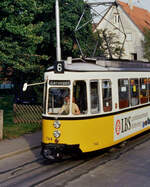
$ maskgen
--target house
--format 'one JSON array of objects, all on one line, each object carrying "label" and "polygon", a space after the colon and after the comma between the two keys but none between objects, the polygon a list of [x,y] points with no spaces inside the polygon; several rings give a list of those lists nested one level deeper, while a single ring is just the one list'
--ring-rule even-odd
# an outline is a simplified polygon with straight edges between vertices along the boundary
[{"label": "house", "polygon": [[112,32],[116,33],[117,37],[121,43],[124,43],[124,48],[125,54],[123,54],[122,59],[146,61],[143,56],[144,55],[142,42],[144,39],[144,30],[145,28],[150,29],[150,13],[149,11],[142,8],[137,7],[132,5],[132,0],[129,0],[128,3],[122,2],[118,0],[119,1],[116,1],[118,6],[117,7],[114,5],[109,8],[104,16],[97,25],[97,26],[96,30],[105,29],[106,29]]}]

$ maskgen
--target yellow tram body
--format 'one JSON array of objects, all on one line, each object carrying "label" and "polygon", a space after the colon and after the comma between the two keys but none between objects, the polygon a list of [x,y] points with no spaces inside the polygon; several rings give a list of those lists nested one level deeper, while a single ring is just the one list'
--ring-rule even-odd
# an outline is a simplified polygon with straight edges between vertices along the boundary
[{"label": "yellow tram body", "polygon": [[[45,74],[45,87],[45,113],[43,113],[42,132],[42,154],[47,158],[59,157],[60,153],[64,153],[66,148],[72,150],[77,147],[80,151],[84,153],[98,150],[112,146],[130,138],[147,130],[150,128],[150,74],[148,68],[139,71],[139,64],[135,64],[137,68],[133,67],[131,69],[127,68],[127,70],[123,69],[123,72],[119,67],[112,68],[104,67],[98,64],[92,65],[89,63],[79,63],[77,67],[81,67],[80,71],[73,63],[69,66],[70,70],[65,67],[65,74],[60,74],[54,73],[53,68]],[[75,92],[79,90],[78,83],[81,83],[81,88],[80,93],[77,94],[79,107],[81,109],[80,101],[86,97],[87,101],[86,112],[75,115],[71,113],[71,105],[70,108],[70,113],[63,115],[58,112],[59,111],[56,107],[58,101],[57,97],[64,89],[69,90],[70,97],[73,98]],[[97,86],[97,91],[98,97],[89,96],[96,93],[95,89]],[[109,83],[105,84],[106,80],[110,80],[111,84]],[[81,79],[85,82],[86,87],[83,85]],[[85,90],[86,90],[87,95],[82,95]],[[54,92],[56,92],[54,97],[50,99]],[[134,103],[136,98],[139,103]],[[77,88],[75,91],[74,87],[75,85]],[[70,80],[69,84],[66,80]],[[100,105],[100,109],[96,106]],[[65,83],[65,86],[60,84]],[[95,72],[96,68],[99,70]],[[74,67],[71,69],[71,65]],[[121,94],[125,94],[122,97]],[[109,101],[111,96],[111,102]],[[77,80],[77,82],[73,81]],[[92,102],[94,102],[94,106]]]},{"label": "yellow tram body", "polygon": [[[58,140],[58,143],[61,144],[75,145],[78,144],[80,149],[84,152],[88,152],[97,150],[102,148],[107,147],[113,144],[113,126],[112,124],[113,120],[113,116],[109,117],[105,117],[92,119],[80,120],[67,120],[61,121],[62,127],[60,128],[61,136]],[[55,129],[53,126],[54,121],[44,120],[43,121],[43,132],[44,136],[42,141],[46,143],[55,143],[55,139],[53,136],[53,131],[54,133]],[[105,125],[108,124],[107,126]]]},{"label": "yellow tram body", "polygon": [[[81,120],[65,120],[61,121],[62,126],[60,129],[62,135],[61,136],[58,140],[57,144],[61,144],[74,145],[78,144],[81,151],[84,152],[89,152],[98,150],[112,146],[128,139],[149,129],[149,127],[137,132],[130,135],[115,142],[113,137],[114,131],[114,125],[113,121],[114,116],[110,116],[108,117],[102,117],[93,119]],[[56,144],[56,140],[53,135],[53,133],[55,130],[54,125],[53,127],[54,120],[45,120],[44,118],[42,125],[42,141],[46,144]]]}]

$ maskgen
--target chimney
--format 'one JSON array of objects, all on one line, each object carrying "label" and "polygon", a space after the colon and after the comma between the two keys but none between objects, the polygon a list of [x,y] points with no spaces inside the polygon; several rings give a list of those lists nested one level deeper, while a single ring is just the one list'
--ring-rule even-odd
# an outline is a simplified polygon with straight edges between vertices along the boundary
[{"label": "chimney", "polygon": [[132,0],[128,0],[128,4],[131,10],[133,9],[133,4]]}]

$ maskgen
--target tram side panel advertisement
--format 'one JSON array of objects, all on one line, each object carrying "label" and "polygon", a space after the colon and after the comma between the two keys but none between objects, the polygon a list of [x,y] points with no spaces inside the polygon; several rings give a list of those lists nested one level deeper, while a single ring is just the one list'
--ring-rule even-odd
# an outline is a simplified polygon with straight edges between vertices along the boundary
[{"label": "tram side panel advertisement", "polygon": [[142,130],[149,126],[150,126],[150,107],[147,107],[145,110],[141,109],[140,109],[133,111],[122,114],[121,114],[114,116],[114,141],[121,140],[119,139],[125,138],[125,137]]}]

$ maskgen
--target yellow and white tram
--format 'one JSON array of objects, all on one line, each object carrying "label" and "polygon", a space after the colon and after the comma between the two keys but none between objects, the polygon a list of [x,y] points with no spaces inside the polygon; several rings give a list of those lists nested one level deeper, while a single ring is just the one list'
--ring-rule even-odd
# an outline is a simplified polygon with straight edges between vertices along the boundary
[{"label": "yellow and white tram", "polygon": [[[42,128],[42,153],[45,158],[50,159],[60,158],[63,154],[78,153],[78,151],[85,153],[98,150],[115,145],[147,130],[150,128],[150,64],[141,62],[115,61],[84,59],[79,59],[71,60],[71,58],[63,62],[61,60],[60,35],[59,20],[59,0],[56,0],[56,17],[57,55],[57,63],[48,69],[44,76],[44,98]],[[25,83],[24,90],[29,86]]]},{"label": "yellow and white tram", "polygon": [[[44,107],[42,130],[42,153],[45,158],[55,158],[59,157],[64,153],[70,153],[76,150],[79,150],[84,153],[98,150],[115,145],[149,129],[150,127],[150,64],[136,62],[99,61],[83,62],[79,60],[64,62],[64,73],[58,73],[54,71],[53,67],[49,68],[45,75]],[[80,113],[76,114],[73,110],[74,102],[78,106]],[[68,110],[60,113],[61,109],[64,105],[68,107]],[[70,98],[69,103],[66,103],[66,97]],[[57,64],[61,71],[62,64]]]}]

